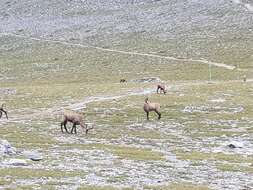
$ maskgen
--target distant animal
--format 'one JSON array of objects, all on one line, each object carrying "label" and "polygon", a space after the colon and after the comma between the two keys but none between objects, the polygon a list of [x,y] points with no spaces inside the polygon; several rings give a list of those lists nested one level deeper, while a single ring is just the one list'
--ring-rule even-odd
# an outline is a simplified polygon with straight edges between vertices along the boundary
[{"label": "distant animal", "polygon": [[68,122],[71,122],[73,125],[70,133],[73,134],[73,132],[77,133],[76,128],[77,125],[80,125],[85,132],[87,134],[90,129],[93,129],[93,125],[91,128],[88,128],[88,125],[84,123],[82,115],[74,111],[68,110],[64,110],[63,117],[63,121],[61,123],[61,131],[64,132],[63,128],[63,126],[65,130],[68,134],[70,132],[68,131],[66,126]]},{"label": "distant animal", "polygon": [[237,147],[236,146],[232,144],[229,144],[228,147],[233,149]]},{"label": "distant animal", "polygon": [[247,80],[247,78],[245,74],[243,77],[243,82],[246,82]]},{"label": "distant animal", "polygon": [[120,83],[124,83],[127,82],[126,79],[120,79]]},{"label": "distant animal", "polygon": [[160,106],[160,104],[158,103],[153,103],[148,100],[148,96],[145,100],[145,102],[143,108],[146,113],[147,117],[147,120],[149,120],[149,112],[153,112],[152,111],[156,112],[156,113],[158,116],[158,120],[161,119]]},{"label": "distant animal", "polygon": [[166,88],[165,85],[161,84],[158,84],[157,87],[157,95],[160,91],[160,94],[162,91],[165,95],[167,91],[166,92]]},{"label": "distant animal", "polygon": [[0,119],[1,119],[3,112],[8,120],[8,115],[6,110],[3,109],[5,108],[3,108],[5,104],[2,104],[0,108]]}]

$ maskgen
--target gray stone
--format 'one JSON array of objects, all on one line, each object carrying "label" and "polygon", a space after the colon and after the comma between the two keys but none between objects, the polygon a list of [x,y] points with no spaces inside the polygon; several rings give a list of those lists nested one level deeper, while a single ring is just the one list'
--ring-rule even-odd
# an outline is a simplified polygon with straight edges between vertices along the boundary
[{"label": "gray stone", "polygon": [[227,145],[229,148],[243,148],[244,144],[241,142],[233,141],[231,142]]},{"label": "gray stone", "polygon": [[0,145],[0,153],[1,155],[6,154],[10,155],[15,154],[16,154],[16,148],[12,147],[8,141],[6,140],[1,140]]},{"label": "gray stone", "polygon": [[29,159],[31,159],[33,161],[39,161],[43,159],[43,157],[39,152],[35,151],[24,151],[23,154],[25,156]]},{"label": "gray stone", "polygon": [[28,165],[26,161],[22,159],[11,159],[8,161],[4,163],[8,165],[19,166],[27,166]]}]

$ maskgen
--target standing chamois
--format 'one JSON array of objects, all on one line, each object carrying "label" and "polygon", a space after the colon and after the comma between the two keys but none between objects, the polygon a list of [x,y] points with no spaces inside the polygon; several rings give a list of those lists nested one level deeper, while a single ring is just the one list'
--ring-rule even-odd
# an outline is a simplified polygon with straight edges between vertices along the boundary
[{"label": "standing chamois", "polygon": [[4,107],[4,104],[2,104],[2,106],[0,108],[0,119],[1,119],[3,112],[8,120],[8,116],[7,111],[5,111],[3,107]]},{"label": "standing chamois", "polygon": [[165,95],[167,91],[166,90],[166,89],[165,85],[161,84],[158,84],[157,87],[157,94],[158,94],[160,90],[160,94],[162,91]]},{"label": "standing chamois", "polygon": [[90,129],[93,129],[93,125],[91,128],[88,128],[88,125],[84,123],[82,115],[76,112],[68,110],[64,110],[63,117],[63,121],[61,123],[61,131],[64,132],[63,130],[63,126],[67,133],[69,133],[69,131],[68,131],[66,126],[68,122],[71,122],[73,125],[70,133],[73,134],[73,132],[77,133],[76,129],[76,125],[80,125],[84,131],[85,128],[85,133],[87,134]]},{"label": "standing chamois", "polygon": [[148,101],[148,98],[146,98],[145,101],[143,108],[147,115],[147,120],[149,120],[149,112],[152,112],[153,111],[157,113],[158,115],[158,121],[161,117],[160,108],[160,104],[158,103],[153,103]]}]

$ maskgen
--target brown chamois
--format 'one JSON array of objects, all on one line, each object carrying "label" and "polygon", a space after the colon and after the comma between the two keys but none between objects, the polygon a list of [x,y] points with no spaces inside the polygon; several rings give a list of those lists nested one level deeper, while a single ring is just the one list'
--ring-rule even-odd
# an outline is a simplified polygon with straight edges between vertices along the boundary
[{"label": "brown chamois", "polygon": [[158,94],[160,90],[160,94],[162,91],[165,95],[167,91],[166,92],[166,88],[164,84],[158,84],[157,87],[157,94]]},{"label": "brown chamois", "polygon": [[6,110],[3,109],[5,108],[3,108],[5,104],[2,104],[0,108],[0,119],[1,119],[3,112],[8,120],[8,115]]},{"label": "brown chamois", "polygon": [[91,128],[88,128],[88,125],[84,123],[82,115],[76,112],[68,110],[64,110],[63,117],[63,121],[61,123],[61,131],[64,132],[63,130],[63,126],[67,133],[69,133],[69,131],[68,131],[66,126],[68,122],[71,122],[73,125],[70,133],[73,134],[73,132],[77,133],[76,129],[76,125],[80,125],[84,131],[85,128],[85,133],[87,134],[90,129],[93,129],[93,125]]},{"label": "brown chamois", "polygon": [[161,117],[160,108],[160,104],[158,103],[153,103],[148,101],[148,98],[146,98],[145,101],[143,108],[147,115],[147,120],[149,120],[149,112],[152,112],[153,111],[157,113],[158,115],[158,121]]},{"label": "brown chamois", "polygon": [[128,81],[125,79],[120,79],[120,83],[124,83]]}]

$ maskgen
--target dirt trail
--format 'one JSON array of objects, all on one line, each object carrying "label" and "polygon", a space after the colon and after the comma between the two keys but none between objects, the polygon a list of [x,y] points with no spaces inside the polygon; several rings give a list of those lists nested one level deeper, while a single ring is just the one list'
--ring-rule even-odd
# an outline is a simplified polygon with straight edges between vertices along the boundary
[{"label": "dirt trail", "polygon": [[[112,100],[117,100],[123,98],[125,98],[131,96],[136,96],[149,95],[155,93],[156,93],[156,89],[152,88],[149,88],[145,89],[136,89],[131,91],[127,91],[124,93],[116,95],[109,95],[93,96],[84,98],[84,99],[77,103],[66,106],[57,105],[57,106],[50,108],[46,108],[37,110],[32,113],[20,115],[16,114],[15,114],[11,117],[16,119],[10,119],[10,121],[17,122],[24,122],[24,120],[31,120],[35,118],[37,119],[41,118],[41,119],[46,117],[49,118],[54,118],[57,116],[61,115],[63,109],[80,110],[86,108],[86,105],[93,102],[98,102]],[[228,81],[197,81],[185,82],[185,81],[174,83],[170,85],[168,83],[168,86],[172,86],[174,88],[181,88],[187,86],[201,85],[216,84],[225,84],[232,83],[241,82],[241,80],[232,80]],[[253,79],[249,79],[246,81],[250,82],[253,82]]]},{"label": "dirt trail", "polygon": [[217,67],[221,67],[225,69],[231,70],[235,69],[235,66],[227,65],[228,64],[214,62],[203,59],[193,59],[189,58],[189,59],[184,58],[180,58],[169,56],[163,56],[155,54],[145,53],[135,52],[131,52],[120,50],[110,49],[99,47],[94,46],[90,45],[86,45],[57,40],[53,40],[47,39],[42,38],[32,37],[21,35],[9,33],[1,33],[0,35],[4,36],[4,35],[17,37],[20,38],[25,38],[37,41],[41,41],[53,43],[57,43],[70,46],[73,46],[85,48],[91,48],[96,49],[101,51],[118,53],[122,54],[133,55],[150,57],[162,59],[178,61],[182,62],[186,62],[199,63],[216,66]]}]

